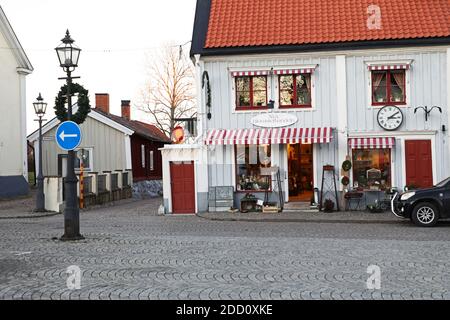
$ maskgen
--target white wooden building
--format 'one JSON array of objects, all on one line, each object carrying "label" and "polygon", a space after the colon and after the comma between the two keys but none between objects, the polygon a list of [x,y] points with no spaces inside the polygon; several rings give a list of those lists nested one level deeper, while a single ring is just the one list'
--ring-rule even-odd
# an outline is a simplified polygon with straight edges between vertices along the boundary
[{"label": "white wooden building", "polygon": [[[321,191],[323,166],[333,165],[338,191],[353,189],[376,196],[393,187],[402,189],[406,186],[429,187],[450,175],[450,24],[447,14],[450,10],[449,1],[420,2],[409,0],[386,2],[381,6],[368,6],[362,0],[348,10],[338,10],[339,0],[332,5],[325,1],[284,2],[280,0],[269,1],[266,7],[249,0],[198,0],[191,54],[196,68],[199,113],[198,122],[198,146],[205,154],[192,165],[205,159],[207,170],[196,170],[194,182],[207,180],[207,187],[233,187],[236,208],[241,198],[250,193],[263,200],[266,189],[275,190],[273,179],[266,179],[264,168],[276,167],[280,170],[283,197],[286,202],[310,202],[315,187]],[[168,159],[166,166],[165,199],[166,211],[179,213],[183,208],[174,208],[173,180],[168,169],[172,165]],[[196,184],[191,194],[196,200],[195,212],[208,210],[208,196],[205,186]],[[425,112],[419,106],[435,107],[425,121]],[[408,19],[395,20],[399,11],[407,13]],[[348,159],[353,167],[345,172],[342,165]],[[295,19],[300,14],[307,15],[309,19]],[[276,29],[272,21],[283,21]],[[340,183],[346,176],[350,184]],[[207,93],[208,83],[211,90],[211,99]],[[270,200],[277,200],[273,193]]]},{"label": "white wooden building", "polygon": [[27,142],[26,135],[26,76],[32,72],[33,68],[11,26],[4,12],[0,5],[0,198],[9,198],[28,194]]}]

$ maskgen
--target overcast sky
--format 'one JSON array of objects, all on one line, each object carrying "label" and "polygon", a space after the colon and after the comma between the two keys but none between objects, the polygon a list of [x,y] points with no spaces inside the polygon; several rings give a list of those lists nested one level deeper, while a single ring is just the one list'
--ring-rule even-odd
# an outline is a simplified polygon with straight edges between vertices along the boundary
[{"label": "overcast sky", "polygon": [[[82,76],[77,81],[90,91],[91,105],[95,105],[95,93],[110,93],[111,113],[120,114],[120,100],[135,100],[145,80],[145,53],[150,54],[165,44],[182,44],[191,40],[196,0],[129,0],[125,1],[103,0],[0,0],[1,5],[27,54],[34,68],[34,72],[27,77],[27,120],[29,134],[36,128],[32,104],[40,91],[48,104],[48,120],[54,116],[53,109],[55,96],[64,82],[56,79],[65,75],[59,65],[54,48],[60,44],[60,40],[64,37],[66,29],[69,29],[73,39],[82,50],[79,65],[73,76]],[[142,115],[133,110],[132,117],[142,119]],[[189,50],[189,46],[185,46],[184,50]]]}]

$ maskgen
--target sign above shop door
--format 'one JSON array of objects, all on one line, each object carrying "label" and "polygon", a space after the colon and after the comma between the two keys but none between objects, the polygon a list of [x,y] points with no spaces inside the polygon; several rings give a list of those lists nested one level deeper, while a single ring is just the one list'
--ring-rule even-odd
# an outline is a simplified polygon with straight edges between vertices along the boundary
[{"label": "sign above shop door", "polygon": [[294,124],[299,120],[295,115],[286,113],[265,113],[256,116],[251,119],[251,124],[258,127],[269,128],[275,128],[286,127]]}]

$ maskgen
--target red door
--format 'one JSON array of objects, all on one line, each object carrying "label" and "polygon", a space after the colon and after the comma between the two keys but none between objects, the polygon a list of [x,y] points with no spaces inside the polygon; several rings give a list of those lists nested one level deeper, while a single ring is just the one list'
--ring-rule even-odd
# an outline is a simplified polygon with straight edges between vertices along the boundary
[{"label": "red door", "polygon": [[422,188],[433,187],[432,163],[431,144],[431,140],[406,140],[405,143],[406,167],[406,184],[409,186],[413,185],[414,186]]},{"label": "red door", "polygon": [[187,163],[175,163],[171,162],[170,165],[171,182],[172,198],[172,209],[173,213],[195,213],[195,190],[194,171],[194,167],[193,162]]}]

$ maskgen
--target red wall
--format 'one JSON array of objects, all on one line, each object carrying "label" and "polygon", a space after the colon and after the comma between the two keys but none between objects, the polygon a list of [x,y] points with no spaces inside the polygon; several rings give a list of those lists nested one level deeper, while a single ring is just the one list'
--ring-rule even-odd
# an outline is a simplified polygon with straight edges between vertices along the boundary
[{"label": "red wall", "polygon": [[[131,136],[132,165],[133,165],[133,181],[146,180],[158,180],[162,179],[162,158],[161,153],[158,149],[163,147],[165,145],[160,142],[151,141],[135,134]],[[145,145],[145,168],[142,167],[141,152],[141,145]],[[150,151],[154,151],[154,169],[152,172],[150,169]]]}]

